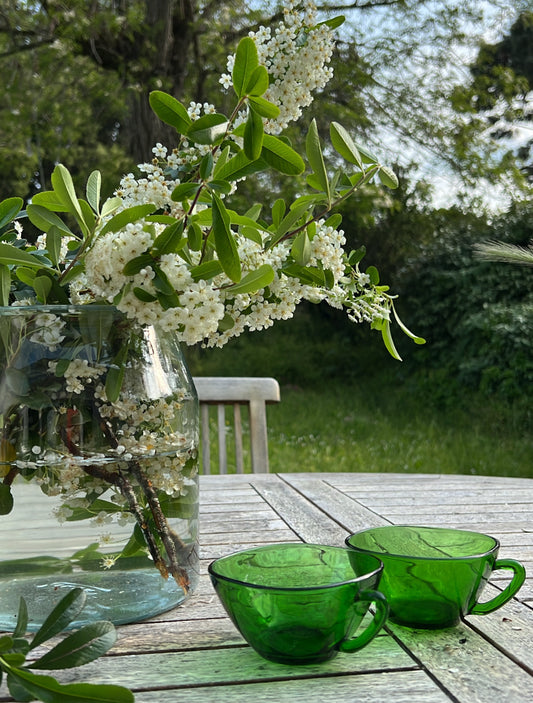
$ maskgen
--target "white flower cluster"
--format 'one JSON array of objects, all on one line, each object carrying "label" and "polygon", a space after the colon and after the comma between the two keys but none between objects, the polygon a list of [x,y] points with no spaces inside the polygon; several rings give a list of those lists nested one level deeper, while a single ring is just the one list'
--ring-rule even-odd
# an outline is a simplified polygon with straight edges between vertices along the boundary
[{"label": "white flower cluster", "polygon": [[58,317],[52,314],[46,313],[42,313],[37,315],[34,321],[34,331],[30,338],[31,342],[47,346],[53,352],[57,347],[65,338],[62,333],[65,323]]},{"label": "white flower cluster", "polygon": [[[101,376],[107,369],[103,366],[90,366],[86,359],[73,359],[62,374],[65,380],[65,390],[70,393],[81,394],[85,389],[86,385]],[[48,365],[51,372],[55,373],[57,362],[50,361]]]},{"label": "white flower cluster", "polygon": [[[156,272],[148,264],[136,274],[126,275],[122,271],[128,261],[148,251],[159,231],[160,226],[139,222],[128,225],[119,233],[109,233],[97,239],[86,259],[86,284],[95,297],[116,302],[118,309],[142,325],[157,324],[163,328],[177,331],[181,341],[191,345],[202,342],[208,346],[221,346],[247,329],[252,331],[268,328],[277,320],[291,318],[299,302],[304,299],[318,300],[325,299],[337,307],[340,293],[339,286],[345,270],[344,249],[345,239],[343,233],[319,221],[311,241],[311,256],[309,264],[330,271],[333,277],[333,290],[301,283],[297,278],[284,275],[282,269],[290,254],[291,243],[282,241],[270,250],[235,231],[235,236],[243,273],[256,270],[262,265],[269,264],[277,274],[269,287],[253,293],[232,294],[231,282],[223,273],[208,281],[194,281],[190,272],[190,265],[178,254],[164,254],[158,264],[177,295],[176,305],[163,309],[157,298]],[[233,323],[223,331],[219,330],[220,323],[226,314]],[[153,302],[139,299],[136,294],[140,290],[153,298]],[[190,252],[191,256],[199,262],[200,252]]]},{"label": "white flower cluster", "polygon": [[[287,127],[290,122],[298,120],[302,113],[302,109],[310,105],[313,99],[313,92],[322,89],[332,77],[333,71],[329,65],[334,47],[333,31],[326,24],[316,25],[316,4],[310,0],[303,2],[296,0],[289,0],[284,6],[284,19],[272,32],[271,28],[262,26],[258,31],[249,34],[256,44],[260,63],[266,67],[271,78],[271,83],[264,97],[281,108],[278,118],[265,121],[265,131],[271,134],[277,134]],[[226,88],[231,86],[231,73],[235,58],[233,54],[228,59],[227,69],[229,73],[221,76],[220,83]]]}]

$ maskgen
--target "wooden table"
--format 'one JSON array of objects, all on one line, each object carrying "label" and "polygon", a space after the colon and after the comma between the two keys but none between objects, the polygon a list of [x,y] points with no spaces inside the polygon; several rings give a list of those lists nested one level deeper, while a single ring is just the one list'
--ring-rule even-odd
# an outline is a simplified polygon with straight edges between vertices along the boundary
[{"label": "wooden table", "polygon": [[[526,703],[533,700],[533,480],[474,476],[342,473],[320,474],[206,476],[201,478],[201,539],[202,575],[199,589],[187,603],[148,622],[119,627],[119,640],[109,655],[82,668],[65,673],[60,680],[121,683],[135,691],[137,703],[222,703],[257,702],[443,703]],[[347,534],[366,527],[390,523],[444,525],[486,532],[501,539],[500,556],[519,559],[525,564],[529,577],[516,598],[492,615],[468,617],[468,622],[444,631],[411,630],[390,624],[369,646],[355,654],[340,654],[329,662],[301,667],[271,663],[259,657],[244,642],[223,611],[209,581],[205,568],[212,559],[252,545],[290,541],[342,545]],[[503,587],[507,575],[499,571],[485,591],[487,599]]]}]

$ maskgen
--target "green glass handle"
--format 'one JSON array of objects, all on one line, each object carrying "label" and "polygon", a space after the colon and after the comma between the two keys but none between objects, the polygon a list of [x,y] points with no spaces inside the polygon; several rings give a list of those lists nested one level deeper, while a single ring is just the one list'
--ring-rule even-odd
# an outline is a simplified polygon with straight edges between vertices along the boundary
[{"label": "green glass handle", "polygon": [[360,635],[354,638],[341,642],[338,649],[344,652],[354,652],[366,646],[378,633],[387,619],[389,612],[389,606],[385,597],[380,591],[366,590],[359,593],[357,601],[367,601],[375,604],[376,610],[372,621]]},{"label": "green glass handle", "polygon": [[517,561],[510,559],[500,559],[494,563],[493,571],[500,569],[508,569],[514,572],[512,580],[502,592],[492,599],[486,602],[478,603],[470,610],[470,614],[483,615],[494,611],[502,606],[511,599],[523,584],[526,576],[526,572],[524,566]]}]

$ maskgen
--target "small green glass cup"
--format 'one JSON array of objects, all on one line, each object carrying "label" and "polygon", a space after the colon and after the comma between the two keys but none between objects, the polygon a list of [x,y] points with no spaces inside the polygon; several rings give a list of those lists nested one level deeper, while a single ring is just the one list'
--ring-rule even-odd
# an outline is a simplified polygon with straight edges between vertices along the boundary
[{"label": "small green glass cup", "polygon": [[[515,595],[525,580],[525,570],[522,564],[512,559],[497,559],[500,543],[496,538],[481,533],[445,528],[394,525],[374,528],[355,533],[346,539],[346,545],[360,555],[373,555],[383,561],[384,570],[380,585],[380,589],[386,597],[390,608],[389,621],[413,628],[439,629],[454,626],[465,616],[470,614],[481,615],[492,612],[502,606]],[[501,569],[507,569],[513,572],[512,580],[502,592],[489,601],[479,603],[479,597],[492,572]]]},{"label": "small green glass cup", "polygon": [[[340,652],[355,652],[368,644],[377,634],[387,618],[388,606],[382,594],[376,590],[383,568],[379,558],[365,555],[362,559],[354,559],[353,554],[346,548],[296,543],[283,543],[244,550],[215,560],[209,565],[208,569],[214,588],[230,618],[243,636],[256,652],[266,659],[285,664],[312,664],[330,659]],[[358,634],[354,636],[371,602],[375,604],[375,613],[369,624]]]}]

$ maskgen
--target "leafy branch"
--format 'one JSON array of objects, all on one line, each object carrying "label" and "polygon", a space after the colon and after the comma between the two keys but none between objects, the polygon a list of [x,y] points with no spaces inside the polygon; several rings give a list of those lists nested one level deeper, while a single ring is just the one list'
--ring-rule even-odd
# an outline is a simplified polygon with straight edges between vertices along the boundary
[{"label": "leafy branch", "polygon": [[46,619],[30,641],[25,638],[25,632],[28,622],[28,611],[24,598],[20,598],[17,625],[13,634],[0,636],[0,684],[4,675],[10,695],[17,701],[26,702],[38,700],[48,703],[129,703],[134,701],[134,694],[128,689],[117,685],[80,683],[62,684],[51,676],[33,673],[30,669],[45,670],[59,670],[81,666],[98,658],[107,652],[116,641],[116,630],[111,622],[99,621],[86,625],[71,633],[37,659],[26,662],[27,656],[36,648],[60,633],[76,618],[85,605],[86,595],[83,589],[75,588],[62,598]]}]

